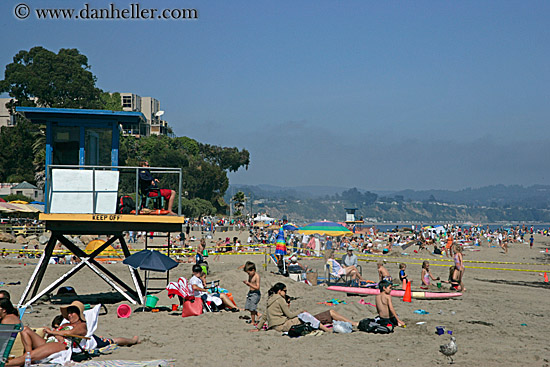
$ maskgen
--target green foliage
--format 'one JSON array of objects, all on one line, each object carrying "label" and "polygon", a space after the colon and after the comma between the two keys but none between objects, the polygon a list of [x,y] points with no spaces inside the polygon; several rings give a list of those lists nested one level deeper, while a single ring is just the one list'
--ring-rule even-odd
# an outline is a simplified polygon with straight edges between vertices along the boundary
[{"label": "green foliage", "polygon": [[[210,202],[217,212],[224,213],[228,206],[223,199],[229,183],[226,170],[230,170],[249,164],[249,152],[244,150],[235,153],[233,148],[214,147],[209,145],[199,143],[191,138],[185,137],[172,138],[165,136],[153,136],[137,138],[131,136],[121,137],[119,156],[120,165],[139,166],[140,161],[147,160],[151,167],[175,167],[182,168],[183,174],[183,189],[187,194],[187,199],[199,198]],[[158,175],[160,187],[178,190],[178,175],[167,175]],[[135,178],[125,174],[121,180],[121,190],[128,192],[135,190]]]},{"label": "green foliage", "polygon": [[198,218],[203,216],[216,215],[216,208],[208,201],[203,199],[197,198],[192,199],[182,198],[182,211],[184,215],[190,217],[194,218]]},{"label": "green foliage", "polygon": [[10,201],[15,201],[19,200],[21,201],[25,201],[29,203],[30,203],[36,200],[35,199],[28,197],[24,195],[15,194],[11,194],[4,197],[2,198],[5,200],[9,202]]},{"label": "green foliage", "polygon": [[[58,54],[41,47],[35,47],[28,51],[21,50],[6,67],[4,80],[0,81],[0,92],[6,92],[17,100],[17,104],[23,106],[33,106],[37,105],[46,107],[67,108],[101,108],[102,104],[100,98],[101,90],[95,87],[96,78],[89,70],[88,59],[76,49],[61,49]],[[31,98],[37,98],[36,104]]]},{"label": "green foliage", "polygon": [[39,131],[38,127],[24,119],[18,118],[15,126],[11,127],[4,126],[0,130],[0,182],[19,182],[26,181],[30,183],[36,183],[33,166],[33,157],[32,152],[36,132]]},{"label": "green foliage", "polygon": [[121,111],[123,110],[122,106],[120,93],[117,92],[113,93],[105,92],[101,92],[100,96],[101,108],[107,110],[117,111]]}]

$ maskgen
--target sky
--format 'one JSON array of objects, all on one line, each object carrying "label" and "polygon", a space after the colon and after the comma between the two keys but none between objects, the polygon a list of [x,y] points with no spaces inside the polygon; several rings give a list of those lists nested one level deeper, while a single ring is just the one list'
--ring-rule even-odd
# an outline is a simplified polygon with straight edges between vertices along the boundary
[{"label": "sky", "polygon": [[[188,136],[204,143],[247,149],[251,157],[250,167],[228,175],[232,184],[295,186],[310,185],[353,187],[367,190],[434,189],[459,189],[499,184],[548,184],[550,137],[550,1],[436,0],[432,1],[304,0],[255,1],[225,0],[156,1],[4,0],[0,1],[0,25],[3,34],[0,52],[0,69],[4,69],[18,51],[40,46],[56,52],[63,48],[76,48],[87,56],[99,88],[113,92],[130,92],[159,99],[167,120],[177,136]],[[121,11],[136,3],[142,8],[173,9],[197,9],[198,19],[75,19],[37,20],[36,8],[84,8],[87,2],[89,8],[107,8],[112,4]],[[31,11],[26,19],[17,19],[16,10],[25,15],[24,3]]]}]

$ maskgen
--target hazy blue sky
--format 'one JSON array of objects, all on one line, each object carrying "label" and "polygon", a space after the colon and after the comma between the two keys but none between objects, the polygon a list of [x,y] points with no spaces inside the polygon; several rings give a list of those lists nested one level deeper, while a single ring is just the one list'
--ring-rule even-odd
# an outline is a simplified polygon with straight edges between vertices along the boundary
[{"label": "hazy blue sky", "polygon": [[[110,91],[131,92],[159,99],[166,118],[179,136],[189,136],[202,142],[249,149],[251,156],[250,168],[230,175],[231,183],[289,185],[334,185],[377,190],[479,187],[490,184],[548,184],[550,133],[550,1],[468,1],[464,0],[408,1],[286,1],[230,1],[226,0],[178,1],[139,1],[141,8],[197,8],[198,20],[37,20],[34,12],[24,21],[14,17],[15,5],[25,2],[30,8],[63,7],[82,8],[87,1],[21,0],[1,0],[0,7],[2,34],[0,68],[4,69],[18,51],[40,45],[56,52],[61,48],[77,48],[88,57],[100,88]],[[88,1],[93,8],[108,7],[110,1]],[[112,1],[120,10],[129,7],[130,1]]]}]

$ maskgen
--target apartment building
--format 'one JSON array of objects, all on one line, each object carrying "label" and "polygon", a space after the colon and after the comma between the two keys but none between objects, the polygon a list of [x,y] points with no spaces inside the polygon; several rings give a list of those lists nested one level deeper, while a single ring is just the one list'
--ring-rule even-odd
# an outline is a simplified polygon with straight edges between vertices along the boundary
[{"label": "apartment building", "polygon": [[[152,97],[142,97],[133,93],[120,93],[122,105],[124,111],[135,111],[143,113],[147,121],[147,131],[146,136],[151,135],[170,135],[170,129],[167,122],[162,119],[163,112],[160,108],[160,102],[156,99]],[[126,134],[136,135],[133,131],[129,132],[125,131]]]},{"label": "apartment building", "polygon": [[10,115],[10,112],[6,106],[7,102],[8,104],[12,98],[0,98],[0,127],[5,126],[12,126],[15,124],[15,120],[13,116]]}]

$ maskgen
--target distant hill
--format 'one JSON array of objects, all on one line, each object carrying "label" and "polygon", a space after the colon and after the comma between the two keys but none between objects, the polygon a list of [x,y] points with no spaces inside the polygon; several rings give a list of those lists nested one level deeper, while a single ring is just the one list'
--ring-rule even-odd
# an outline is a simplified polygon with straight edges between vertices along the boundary
[{"label": "distant hill", "polygon": [[469,188],[455,191],[447,190],[404,190],[396,192],[388,191],[380,191],[370,192],[364,189],[323,186],[307,186],[285,187],[270,185],[231,185],[226,195],[227,202],[233,194],[240,190],[253,199],[253,211],[266,212],[277,218],[283,215],[296,220],[310,220],[323,219],[340,221],[344,219],[345,207],[358,208],[357,217],[361,216],[370,221],[470,221],[479,223],[505,221],[550,222],[550,185],[535,185],[527,187],[516,185],[494,185],[475,189]]}]

